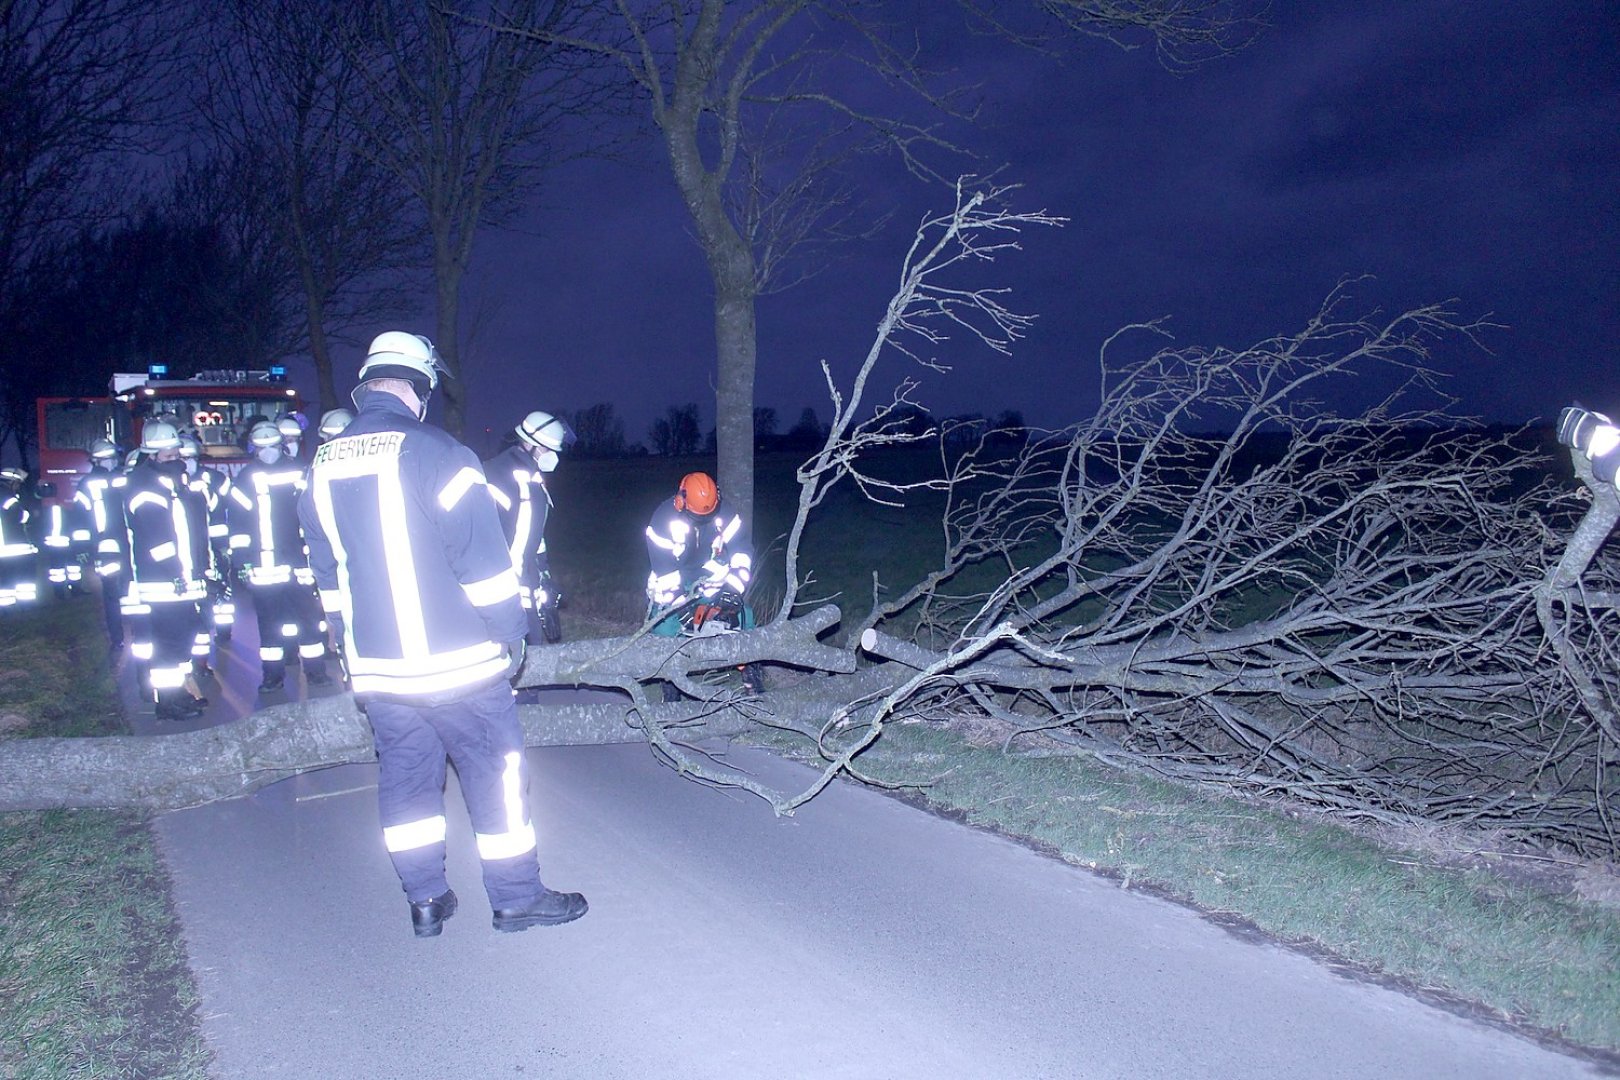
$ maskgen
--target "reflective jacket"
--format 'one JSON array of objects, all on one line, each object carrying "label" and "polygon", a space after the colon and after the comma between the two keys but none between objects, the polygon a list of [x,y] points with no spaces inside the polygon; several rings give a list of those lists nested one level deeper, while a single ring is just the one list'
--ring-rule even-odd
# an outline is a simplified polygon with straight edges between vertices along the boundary
[{"label": "reflective jacket", "polygon": [[645,532],[650,566],[646,593],[653,604],[662,608],[693,595],[713,596],[724,590],[744,594],[751,577],[751,556],[748,537],[741,515],[729,511],[722,498],[713,513],[704,516],[678,509],[672,499],[664,499],[655,510]]},{"label": "reflective jacket", "polygon": [[304,466],[295,460],[284,457],[271,464],[255,460],[243,467],[227,488],[224,502],[228,509],[229,547],[237,569],[245,568],[249,585],[283,584],[297,577],[307,584],[310,579],[299,514],[299,500],[307,485]]},{"label": "reflective jacket", "polygon": [[385,695],[409,701],[454,701],[500,682],[506,674],[505,645],[523,639],[527,626],[500,524],[476,455],[444,432],[420,422],[402,401],[388,393],[360,392],[357,416],[342,434],[317,449],[299,513],[324,610],[343,617],[345,653],[353,690],[358,696]]},{"label": "reflective jacket", "polygon": [[38,549],[28,536],[27,529],[31,516],[20,495],[10,492],[0,493],[0,559],[34,555]]},{"label": "reflective jacket", "polygon": [[194,602],[206,596],[203,574],[207,567],[198,563],[195,550],[192,499],[183,496],[185,473],[174,474],[160,470],[155,462],[144,461],[129,472],[124,502],[127,542],[133,576],[129,591],[132,598],[138,603]]},{"label": "reflective jacket", "polygon": [[511,563],[527,598],[538,584],[540,572],[549,570],[544,532],[551,503],[543,473],[537,466],[533,456],[521,446],[514,446],[483,464],[486,480],[500,519]]},{"label": "reflective jacket", "polygon": [[88,540],[93,545],[96,571],[105,576],[123,572],[126,553],[126,539],[123,504],[128,481],[124,474],[94,466],[89,473],[80,479],[74,498],[87,517],[89,534]]}]

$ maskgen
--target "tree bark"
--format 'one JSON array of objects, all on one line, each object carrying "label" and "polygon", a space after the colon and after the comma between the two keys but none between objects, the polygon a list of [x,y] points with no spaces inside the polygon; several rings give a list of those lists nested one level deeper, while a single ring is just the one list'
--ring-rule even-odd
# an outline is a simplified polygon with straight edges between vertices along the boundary
[{"label": "tree bark", "polygon": [[[226,725],[170,735],[29,739],[0,742],[0,812],[78,807],[173,809],[244,795],[306,770],[376,760],[369,726],[349,694],[274,705]],[[706,694],[691,676],[748,662],[774,661],[802,668],[851,673],[856,665],[847,652],[816,644],[815,636],[837,622],[837,608],[827,606],[801,619],[748,633],[689,639],[668,639],[645,635],[570,643],[531,651],[517,682],[520,687],[595,687],[624,691],[624,700],[560,706],[520,706],[527,746],[582,745],[641,741],[653,731],[660,745],[738,733],[760,705],[742,709],[723,693]],[[657,679],[676,681],[697,692],[689,702],[650,704],[640,683]]]}]

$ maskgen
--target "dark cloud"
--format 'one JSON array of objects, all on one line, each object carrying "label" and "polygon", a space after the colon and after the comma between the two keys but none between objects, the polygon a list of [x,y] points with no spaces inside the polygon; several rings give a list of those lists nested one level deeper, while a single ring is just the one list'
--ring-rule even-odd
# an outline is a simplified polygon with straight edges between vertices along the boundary
[{"label": "dark cloud", "polygon": [[1609,4],[1575,3],[1466,3],[1403,5],[1381,17],[1368,6],[1320,23],[1308,45],[1324,58],[1323,78],[1287,108],[1277,143],[1258,155],[1253,167],[1262,188],[1284,189],[1450,165],[1484,154],[1525,126],[1557,129],[1563,113],[1612,99],[1620,85],[1620,67],[1613,62],[1620,39],[1620,10]]},{"label": "dark cloud", "polygon": [[[1062,64],[980,39],[959,38],[948,56],[961,82],[979,84],[985,104],[972,168],[1004,165],[1004,177],[1024,183],[1019,203],[1071,218],[1063,230],[1038,230],[976,280],[1010,287],[1009,303],[1041,318],[1010,360],[958,339],[938,351],[954,372],[924,380],[923,400],[941,414],[1021,409],[1033,422],[1059,424],[1081,416],[1095,399],[1097,349],[1121,325],[1169,315],[1180,343],[1242,345],[1299,327],[1341,279],[1371,276],[1355,287],[1361,305],[1393,311],[1457,297],[1459,311],[1507,324],[1485,337],[1490,353],[1460,341],[1441,348],[1463,411],[1504,420],[1551,415],[1572,396],[1619,409],[1620,272],[1620,10],[1605,2],[1324,1],[1274,7],[1274,28],[1242,54],[1175,76],[1146,53],[1087,43]],[[532,407],[572,408],[613,400],[635,440],[666,406],[695,401],[712,423],[713,334],[707,274],[654,142],[635,160],[579,165],[558,176],[522,232],[489,236],[472,301],[496,302],[479,338],[474,420],[501,428]],[[807,404],[827,413],[820,361],[846,372],[866,351],[918,217],[947,205],[947,194],[912,183],[891,164],[871,162],[865,172],[872,208],[893,215],[885,232],[844,250],[818,277],[761,303],[759,400],[791,422]]]}]

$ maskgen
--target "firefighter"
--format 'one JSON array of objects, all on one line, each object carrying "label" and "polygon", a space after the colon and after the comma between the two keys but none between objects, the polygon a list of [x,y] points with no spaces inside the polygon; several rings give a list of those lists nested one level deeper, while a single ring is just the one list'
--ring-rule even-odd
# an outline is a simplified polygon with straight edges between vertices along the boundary
[{"label": "firefighter", "polygon": [[282,437],[275,424],[260,421],[249,431],[248,440],[255,457],[239,472],[228,488],[230,548],[237,574],[247,582],[260,631],[261,695],[284,688],[287,661],[294,657],[301,661],[307,682],[315,687],[331,684],[325,661],[325,624],[315,600],[313,578],[300,529],[298,503],[307,481],[302,465],[284,456]]},{"label": "firefighter", "polygon": [[566,422],[545,411],[533,411],[514,429],[512,446],[483,464],[491,495],[496,504],[519,589],[519,597],[530,623],[529,641],[555,643],[562,640],[557,593],[552,583],[544,533],[552,501],[545,475],[556,469],[560,452],[575,443],[575,434]]},{"label": "firefighter", "polygon": [[334,408],[322,414],[319,420],[317,429],[320,440],[323,443],[339,435],[355,418],[349,410],[341,408]]},{"label": "firefighter", "polygon": [[98,437],[90,446],[91,469],[79,482],[74,498],[87,525],[87,541],[92,548],[91,563],[100,585],[105,624],[111,649],[114,653],[123,648],[125,634],[120,604],[126,592],[127,554],[123,504],[128,480],[120,469],[118,448],[109,440]]},{"label": "firefighter", "polygon": [[180,452],[185,472],[183,496],[189,499],[194,558],[203,566],[208,595],[200,605],[204,624],[201,636],[193,649],[195,673],[200,676],[213,674],[208,661],[213,640],[228,641],[234,620],[234,602],[229,593],[228,578],[228,530],[225,505],[222,500],[230,484],[225,474],[202,464],[202,445],[194,436],[181,432]]},{"label": "firefighter", "polygon": [[37,600],[37,547],[29,537],[29,525],[33,517],[22,497],[22,487],[28,474],[22,468],[8,467],[0,470],[0,608],[32,603]]},{"label": "firefighter", "polygon": [[277,419],[276,426],[282,440],[282,451],[285,458],[303,463],[300,456],[304,431],[304,426],[298,415],[288,414]]},{"label": "firefighter", "polygon": [[[645,531],[650,568],[646,586],[650,620],[662,613],[651,632],[661,636],[677,636],[684,631],[701,631],[722,626],[742,631],[754,627],[754,615],[744,599],[751,578],[752,564],[748,533],[741,515],[725,507],[714,479],[704,472],[692,472],[683,477],[674,499],[660,500]],[[763,688],[761,667],[751,663],[743,668],[745,691],[757,695]],[[666,685],[666,699],[674,696]]]},{"label": "firefighter", "polygon": [[75,533],[84,531],[77,505],[70,499],[54,500],[55,488],[51,484],[40,484],[34,493],[41,501],[39,516],[42,520],[40,541],[45,559],[47,581],[58,599],[65,598],[70,589],[76,590],[83,582],[83,569],[74,540]]},{"label": "firefighter", "polygon": [[509,682],[522,667],[526,626],[517,585],[493,503],[476,455],[441,430],[421,422],[441,369],[430,340],[392,330],[375,337],[360,371],[354,422],[317,450],[299,511],[323,604],[343,643],[352,687],[372,726],[379,764],[378,799],[384,842],[403,885],[416,937],[437,936],[458,905],[445,876],[444,790],[447,754],[454,763],[476,836],[494,929],[512,931],[567,922],[586,913],[584,896],[550,890],[540,881],[528,805],[525,743]]},{"label": "firefighter", "polygon": [[191,673],[192,650],[203,627],[198,604],[206,595],[204,567],[197,562],[194,550],[191,501],[182,495],[185,486],[179,434],[171,423],[153,420],[144,424],[141,437],[142,460],[131,470],[125,492],[124,511],[131,572],[125,614],[134,618],[131,654],[148,665],[147,676],[158,720],[182,720],[202,712],[204,702],[188,693],[185,684]]}]

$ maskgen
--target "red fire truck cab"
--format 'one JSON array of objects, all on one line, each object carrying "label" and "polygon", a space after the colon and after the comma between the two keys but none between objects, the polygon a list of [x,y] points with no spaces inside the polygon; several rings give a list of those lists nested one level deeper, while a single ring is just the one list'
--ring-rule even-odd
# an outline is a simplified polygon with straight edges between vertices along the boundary
[{"label": "red fire truck cab", "polygon": [[110,381],[108,397],[88,398],[49,397],[37,399],[39,479],[54,486],[54,500],[71,500],[79,478],[89,471],[89,445],[96,438],[108,438],[125,453],[139,445],[142,427],[148,420],[163,419],[197,438],[203,449],[203,463],[234,475],[249,459],[245,436],[257,420],[275,421],[292,414],[304,423],[299,394],[286,381],[285,367],[273,366],[266,370],[205,370],[188,379],[168,379],[166,365],[155,364],[144,374],[115,374]]}]

